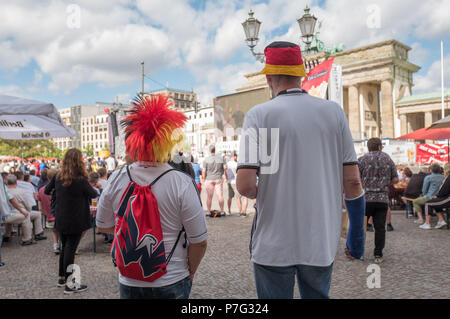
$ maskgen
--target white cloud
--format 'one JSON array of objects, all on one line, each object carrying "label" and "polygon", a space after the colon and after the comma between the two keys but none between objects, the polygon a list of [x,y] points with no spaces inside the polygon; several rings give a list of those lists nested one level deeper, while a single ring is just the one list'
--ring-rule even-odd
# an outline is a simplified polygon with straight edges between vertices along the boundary
[{"label": "white cloud", "polygon": [[[439,92],[441,89],[441,60],[437,60],[430,67],[425,75],[417,75],[414,79],[415,85],[413,89],[414,94],[418,93],[422,93]],[[444,71],[444,86],[450,87],[450,73]],[[448,70],[450,66],[450,55],[444,56],[444,70]]]},{"label": "white cloud", "polygon": [[[250,7],[255,13],[255,17],[262,21],[260,42],[256,49],[262,52],[265,45],[275,40],[299,41],[300,33],[297,21],[303,14],[303,9],[308,3],[312,12],[322,23],[320,37],[328,47],[345,42],[347,49],[376,42],[395,39],[408,43],[413,37],[411,62],[421,65],[430,56],[419,40],[435,40],[450,33],[450,19],[446,18],[450,10],[450,1],[440,0],[404,0],[400,1],[382,0],[348,0],[340,1],[298,0],[269,0],[264,2],[251,0],[206,1],[201,10],[196,10],[185,0],[76,0],[80,10],[80,29],[70,29],[67,25],[69,0],[19,0],[0,3],[0,70],[16,70],[28,65],[33,59],[41,70],[35,75],[35,82],[40,83],[44,75],[51,78],[47,88],[55,92],[69,94],[85,83],[91,83],[106,87],[114,87],[139,81],[141,59],[145,61],[146,70],[156,71],[168,67],[183,66],[192,73],[197,81],[196,88],[202,101],[219,94],[228,93],[245,83],[244,74],[258,71],[262,66],[254,61],[244,42],[244,35],[241,24],[247,18]],[[435,85],[433,65],[426,75],[416,77],[417,88],[425,89]],[[371,28],[370,22],[379,11],[380,28]]]}]

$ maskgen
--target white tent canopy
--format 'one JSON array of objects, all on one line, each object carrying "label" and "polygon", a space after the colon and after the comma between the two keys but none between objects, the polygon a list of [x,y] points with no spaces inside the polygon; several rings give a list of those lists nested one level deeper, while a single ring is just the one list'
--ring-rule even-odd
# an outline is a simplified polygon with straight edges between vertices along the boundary
[{"label": "white tent canopy", "polygon": [[47,139],[61,137],[70,137],[76,133],[62,121],[56,108],[53,104],[49,103],[36,101],[5,95],[0,95],[0,138],[21,140],[26,139]]}]

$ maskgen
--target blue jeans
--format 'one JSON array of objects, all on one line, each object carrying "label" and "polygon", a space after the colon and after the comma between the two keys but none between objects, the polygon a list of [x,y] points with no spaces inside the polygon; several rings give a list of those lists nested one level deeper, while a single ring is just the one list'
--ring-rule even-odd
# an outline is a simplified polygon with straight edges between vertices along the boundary
[{"label": "blue jeans", "polygon": [[139,287],[133,287],[120,284],[120,298],[123,299],[188,299],[189,297],[192,286],[192,281],[187,277],[182,280],[171,285],[160,287],[155,288]]},{"label": "blue jeans", "polygon": [[413,212],[413,202],[411,201],[406,201],[406,210],[409,211],[407,212],[412,214]]},{"label": "blue jeans", "polygon": [[333,264],[326,267],[321,267],[301,265],[297,265],[285,267],[277,267],[261,265],[254,263],[254,274],[258,298],[261,299],[293,299],[295,280],[296,275],[299,288],[299,292],[302,299],[329,299],[329,293],[331,282]]}]

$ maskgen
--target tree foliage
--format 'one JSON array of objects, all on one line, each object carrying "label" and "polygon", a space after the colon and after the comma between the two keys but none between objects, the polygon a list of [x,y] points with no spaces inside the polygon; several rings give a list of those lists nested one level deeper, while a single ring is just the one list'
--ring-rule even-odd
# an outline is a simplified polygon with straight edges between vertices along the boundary
[{"label": "tree foliage", "polygon": [[0,139],[0,155],[25,158],[25,159],[29,157],[38,158],[42,157],[47,158],[63,158],[64,152],[56,147],[50,140],[14,140]]}]

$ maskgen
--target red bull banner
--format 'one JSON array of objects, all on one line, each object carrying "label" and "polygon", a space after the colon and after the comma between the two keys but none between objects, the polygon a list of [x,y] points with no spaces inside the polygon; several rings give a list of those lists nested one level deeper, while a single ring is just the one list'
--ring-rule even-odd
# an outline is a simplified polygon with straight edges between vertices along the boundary
[{"label": "red bull banner", "polygon": [[333,58],[323,62],[312,69],[307,75],[302,84],[302,88],[309,93],[307,94],[317,97],[325,99],[328,87],[328,84],[334,60]]},{"label": "red bull banner", "polygon": [[444,163],[448,162],[449,156],[449,151],[448,144],[418,144],[416,151],[416,162],[421,164]]}]

